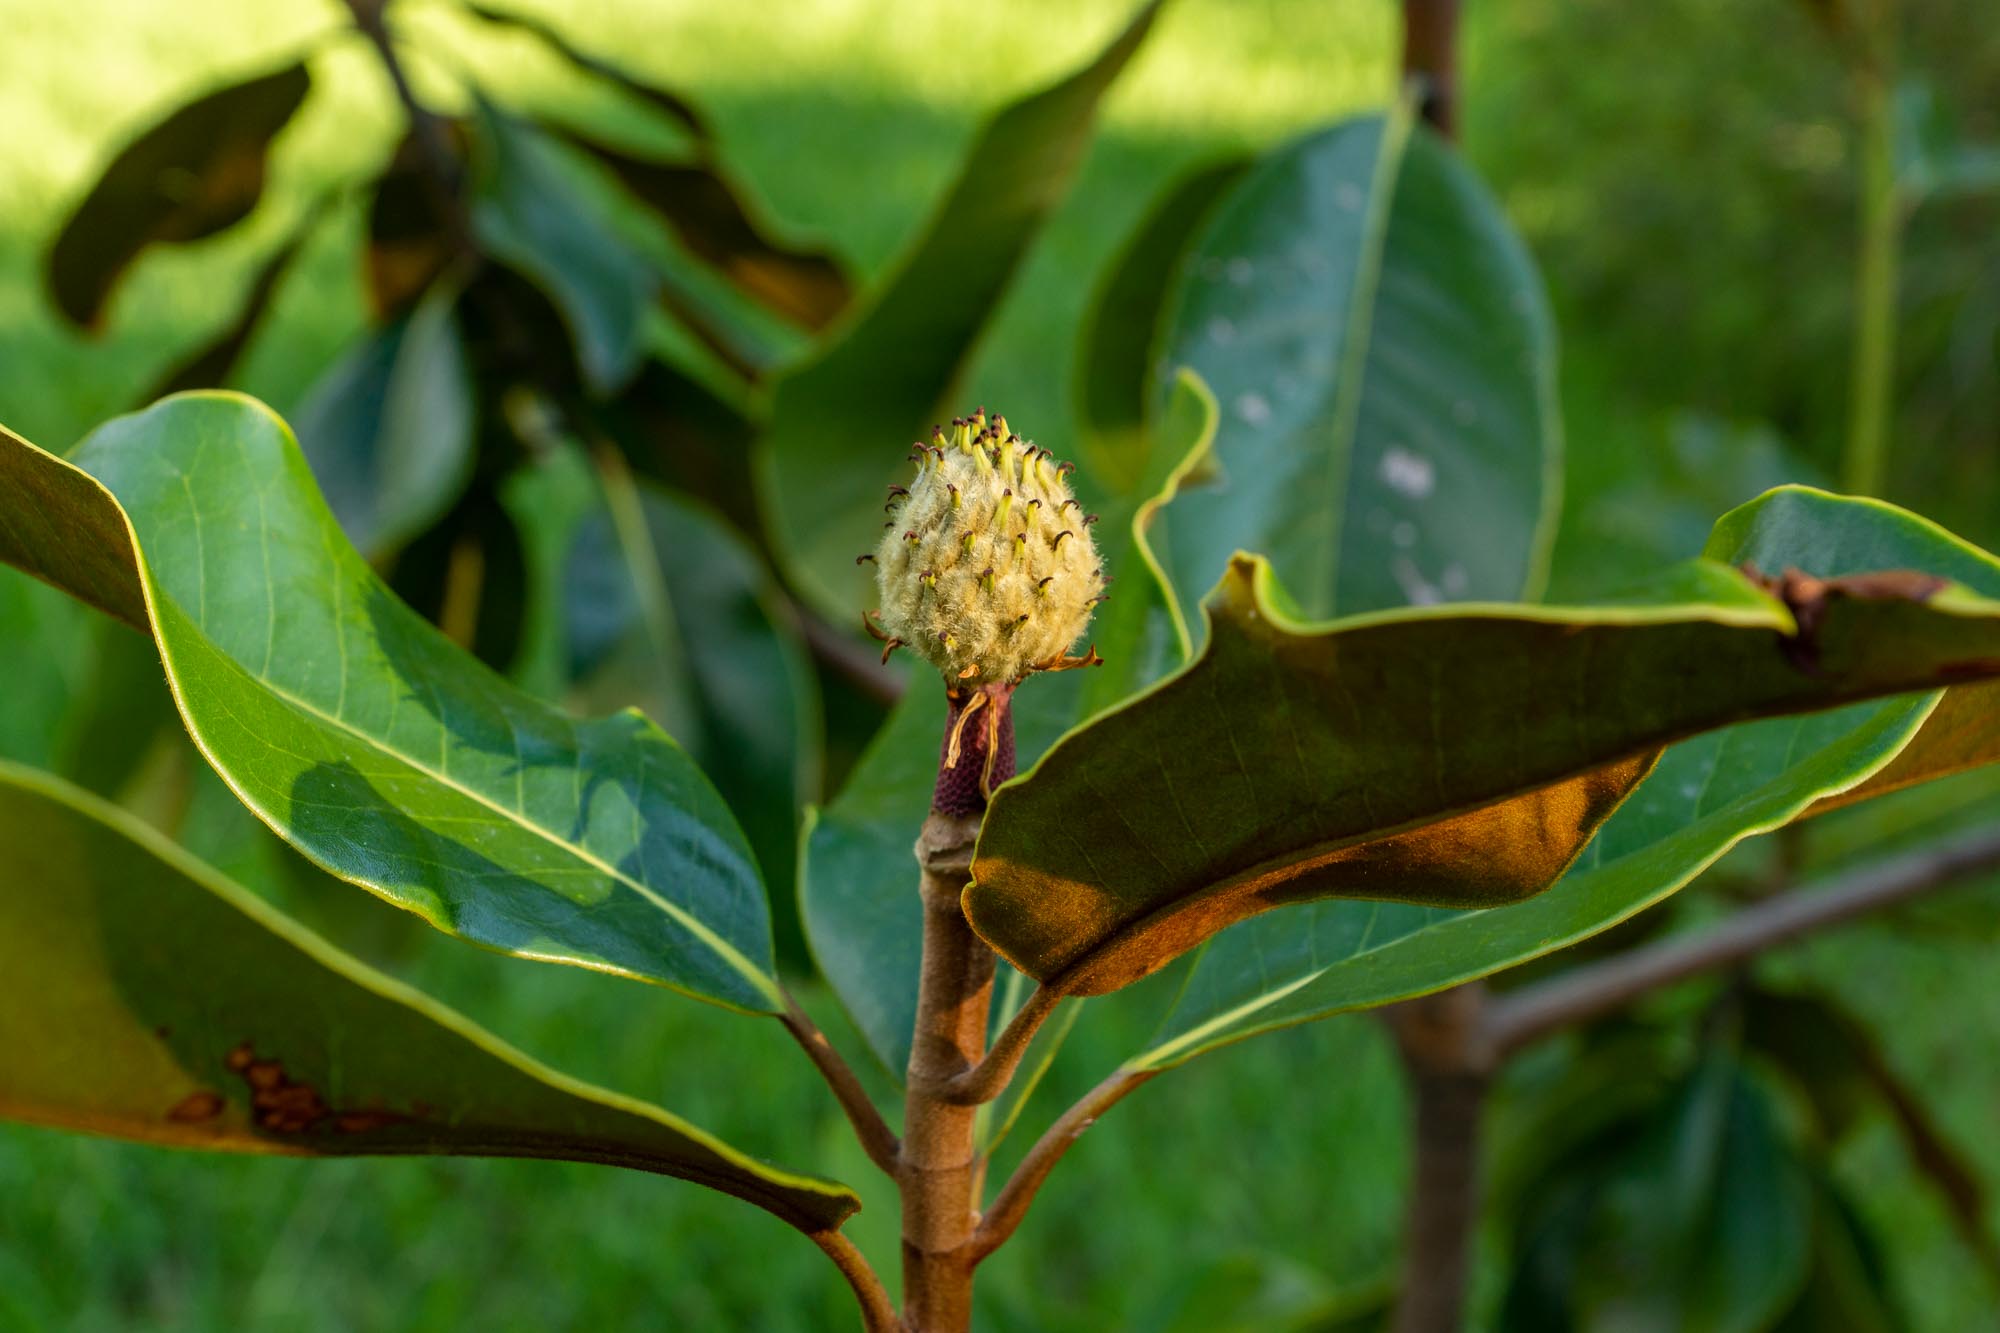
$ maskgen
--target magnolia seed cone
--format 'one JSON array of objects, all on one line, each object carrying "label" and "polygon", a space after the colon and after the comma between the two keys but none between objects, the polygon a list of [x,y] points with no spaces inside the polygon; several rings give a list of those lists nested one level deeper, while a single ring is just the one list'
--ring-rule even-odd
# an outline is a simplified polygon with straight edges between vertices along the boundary
[{"label": "magnolia seed cone", "polygon": [[1089,531],[1094,517],[1082,513],[1066,482],[1070,466],[1008,431],[1004,417],[988,422],[983,411],[915,447],[916,474],[909,487],[892,487],[888,523],[875,556],[880,597],[879,628],[892,647],[906,646],[932,664],[950,685],[1011,685],[1030,673],[1082,664],[1067,655],[1086,629],[1107,583]]}]

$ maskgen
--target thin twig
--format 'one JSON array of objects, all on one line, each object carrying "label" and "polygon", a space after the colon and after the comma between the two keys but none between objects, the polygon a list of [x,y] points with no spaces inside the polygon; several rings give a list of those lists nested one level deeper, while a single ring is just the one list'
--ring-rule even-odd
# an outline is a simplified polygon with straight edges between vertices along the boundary
[{"label": "thin twig", "polygon": [[894,706],[904,694],[904,684],[895,673],[879,661],[875,651],[864,647],[826,622],[802,603],[793,602],[795,617],[808,648],[817,659],[840,674],[869,697],[886,706]]},{"label": "thin twig", "polygon": [[809,1237],[826,1253],[848,1282],[862,1310],[866,1333],[900,1333],[903,1325],[883,1284],[861,1252],[838,1230],[807,1233]]},{"label": "thin twig", "polygon": [[1121,1069],[1104,1080],[1058,1118],[1024,1157],[980,1221],[971,1242],[971,1262],[978,1263],[1007,1241],[1025,1216],[1042,1184],[1069,1149],[1107,1110],[1161,1071]]},{"label": "thin twig", "polygon": [[992,1101],[1006,1089],[1037,1032],[1064,997],[1046,986],[1039,986],[1008,1023],[985,1056],[978,1064],[943,1082],[928,1086],[924,1091],[939,1100],[956,1105],[977,1105]]},{"label": "thin twig", "polygon": [[899,1169],[900,1143],[867,1094],[854,1071],[788,990],[784,995],[786,1010],[778,1017],[812,1061],[841,1106],[871,1161],[893,1178]]},{"label": "thin twig", "polygon": [[385,0],[344,0],[358,28],[373,45],[412,126],[423,163],[425,187],[439,216],[451,233],[454,243],[465,255],[477,258],[479,251],[470,215],[458,188],[458,165],[445,120],[418,101],[389,34],[384,16]]},{"label": "thin twig", "polygon": [[1831,880],[1822,887],[1800,888],[1742,910],[1713,927],[1664,940],[1575,969],[1564,975],[1494,999],[1486,1012],[1486,1038],[1495,1051],[1505,1054],[1556,1030],[1590,1020],[1662,986],[1735,964],[1806,934],[1922,894],[1975,871],[2000,865],[2000,832],[1986,831],[1953,843],[1888,859]]}]

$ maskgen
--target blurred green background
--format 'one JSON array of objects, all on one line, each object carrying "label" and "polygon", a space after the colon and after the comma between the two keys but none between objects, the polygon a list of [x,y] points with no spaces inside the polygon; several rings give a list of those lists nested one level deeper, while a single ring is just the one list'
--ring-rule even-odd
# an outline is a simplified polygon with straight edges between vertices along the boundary
[{"label": "blurred green background", "polygon": [[[1691,553],[1717,512],[1776,480],[1835,473],[1846,413],[1855,184],[1848,82],[1806,5],[1790,0],[1468,0],[1464,143],[1541,260],[1563,326],[1568,489],[1555,590],[1597,587],[1626,557]],[[847,1297],[823,1259],[769,1218],[683,1184],[595,1168],[467,1161],[329,1162],[209,1159],[0,1125],[0,1330],[815,1328],[850,1326]],[[1408,1156],[1396,1061],[1371,1022],[1351,1018],[1257,1039],[1156,1081],[1070,1158],[1019,1239],[982,1270],[982,1322],[993,1329],[1182,1329],[1203,1290],[1255,1289],[1277,1306],[1330,1309],[1392,1271]],[[377,64],[353,41],[320,63],[308,108],[279,141],[271,195],[251,225],[210,243],[149,252],[92,340],[55,318],[38,272],[45,241],[124,138],[214,79],[263,67],[344,19],[334,5],[2,0],[0,31],[0,420],[55,449],[115,412],[234,310],[253,264],[330,185],[361,177],[391,149],[399,118]],[[790,0],[758,5],[599,0],[546,10],[574,40],[689,93],[714,120],[724,153],[777,220],[877,278],[921,224],[983,117],[1090,57],[1129,8],[1116,0],[965,6],[942,0]],[[1177,0],[1110,99],[1083,173],[1002,310],[966,390],[1063,450],[1075,332],[1098,273],[1160,189],[1188,166],[1382,103],[1395,88],[1396,6],[1377,0]],[[821,1089],[784,1038],[644,987],[511,962],[424,935],[357,894],[354,911],[397,939],[396,968],[558,1067],[664,1103],[744,1147],[856,1182],[873,1204],[852,1229],[881,1264],[895,1255],[894,1213]],[[1909,232],[1888,494],[1993,547],[2000,528],[2000,205],[1974,199],[1918,213]],[[1992,1179],[2000,1179],[2000,991],[1990,983],[2000,892],[1963,893],[1919,930],[1866,926],[1791,952],[1774,965],[1835,987],[1885,1035],[1897,1064]],[[1898,1292],[1921,1329],[2000,1329],[1996,1293],[1882,1125],[1845,1145],[1838,1169],[1881,1238]],[[366,319],[356,284],[362,204],[348,197],[292,275],[238,382],[286,411]],[[1906,60],[1973,134],[2000,136],[2000,36],[1985,0],[1939,0],[1913,7]],[[532,42],[467,29],[443,46],[520,104],[554,108],[590,95]],[[1028,1117],[1031,1132],[1127,1051],[1149,1014],[1144,993],[1091,1011]],[[88,614],[3,571],[0,596],[34,604],[46,645],[82,641]],[[0,752],[34,762],[43,719],[0,716]],[[6,643],[0,682],[63,658]],[[402,21],[462,31],[414,2]]]}]

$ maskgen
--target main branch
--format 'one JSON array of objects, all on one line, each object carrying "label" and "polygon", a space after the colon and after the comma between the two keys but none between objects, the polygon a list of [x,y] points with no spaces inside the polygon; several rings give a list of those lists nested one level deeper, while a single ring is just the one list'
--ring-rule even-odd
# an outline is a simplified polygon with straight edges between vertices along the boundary
[{"label": "main branch", "polygon": [[970,930],[961,905],[979,825],[979,814],[932,812],[917,842],[924,927],[917,1014],[909,1063],[900,1177],[903,1223],[905,1317],[910,1327],[923,1333],[966,1333],[970,1326],[972,1259],[968,1250],[977,1216],[981,1174],[975,1138],[977,1107],[940,1097],[935,1090],[978,1065],[984,1052],[995,965],[994,953]]}]

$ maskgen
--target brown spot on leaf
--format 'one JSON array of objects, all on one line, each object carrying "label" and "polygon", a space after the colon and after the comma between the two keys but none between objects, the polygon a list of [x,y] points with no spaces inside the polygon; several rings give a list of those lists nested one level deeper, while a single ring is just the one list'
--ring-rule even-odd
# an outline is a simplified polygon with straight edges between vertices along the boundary
[{"label": "brown spot on leaf", "polygon": [[1949,583],[1948,579],[1914,570],[1875,571],[1823,579],[1789,566],[1781,575],[1766,576],[1751,562],[1741,566],[1746,576],[1784,603],[1792,613],[1799,629],[1796,636],[1786,641],[1784,652],[1794,666],[1809,674],[1816,671],[1818,659],[1818,633],[1831,599],[1926,601]]},{"label": "brown spot on leaf", "polygon": [[343,1134],[365,1133],[383,1128],[403,1121],[405,1117],[384,1111],[350,1111],[339,1114],[334,1127]]},{"label": "brown spot on leaf", "polygon": [[199,1123],[213,1119],[221,1113],[225,1104],[221,1095],[209,1090],[199,1090],[190,1094],[167,1111],[166,1118],[173,1123]]},{"label": "brown spot on leaf", "polygon": [[[338,1110],[330,1106],[314,1085],[292,1078],[279,1059],[258,1059],[247,1041],[231,1051],[225,1060],[231,1070],[241,1075],[251,1092],[251,1112],[258,1127],[285,1135],[331,1130],[346,1134],[370,1132],[410,1118],[382,1109]],[[419,1103],[418,1116],[426,1115],[428,1110]]]}]

